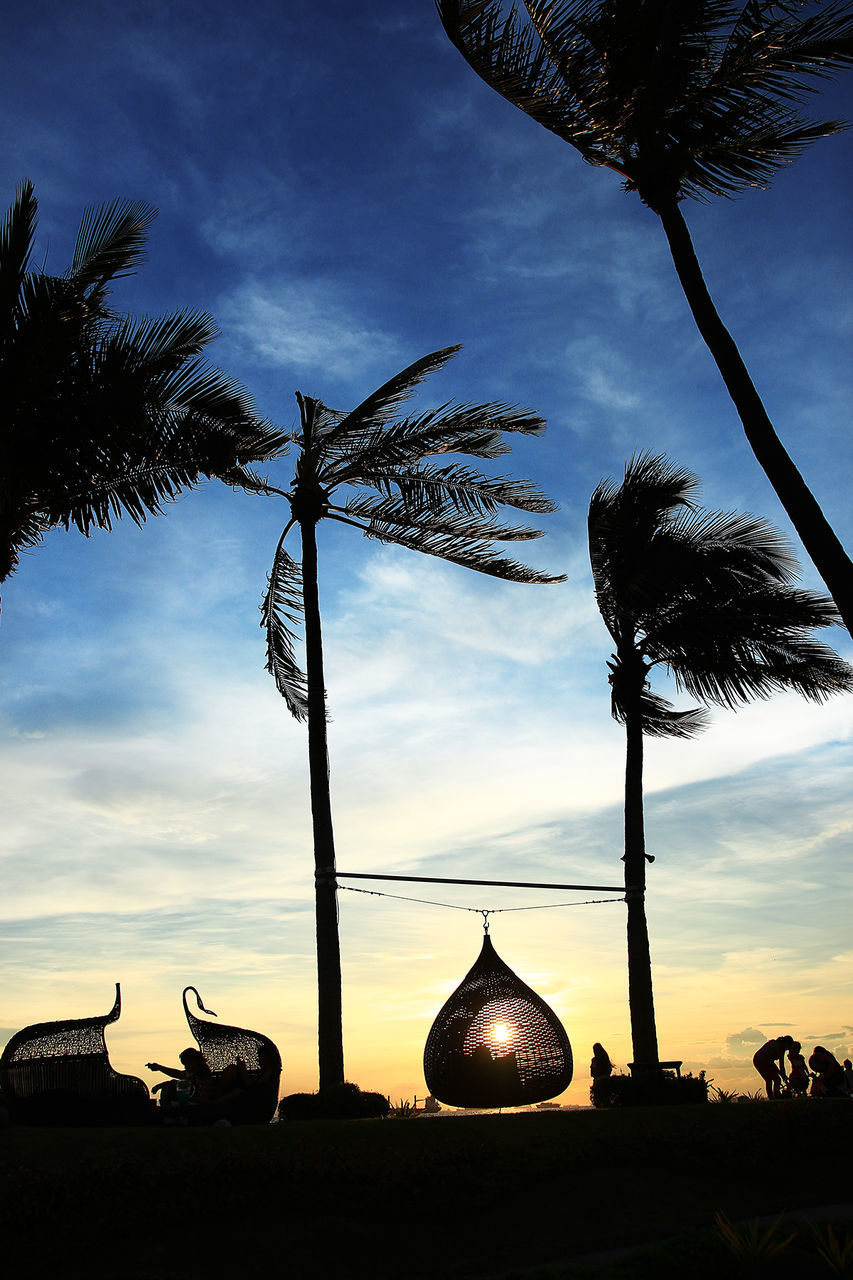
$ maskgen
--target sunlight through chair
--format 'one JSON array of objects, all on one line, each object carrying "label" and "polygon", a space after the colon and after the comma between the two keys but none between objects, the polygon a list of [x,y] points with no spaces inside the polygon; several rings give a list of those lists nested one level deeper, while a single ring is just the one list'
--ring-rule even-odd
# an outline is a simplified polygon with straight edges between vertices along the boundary
[{"label": "sunlight through chair", "polygon": [[554,1097],[568,1087],[573,1075],[573,1057],[568,1035],[553,1010],[498,957],[487,932],[477,961],[437,1015],[427,1039],[424,1054],[424,1074],[430,1093],[448,1105],[465,1108],[493,1108],[534,1104]]}]

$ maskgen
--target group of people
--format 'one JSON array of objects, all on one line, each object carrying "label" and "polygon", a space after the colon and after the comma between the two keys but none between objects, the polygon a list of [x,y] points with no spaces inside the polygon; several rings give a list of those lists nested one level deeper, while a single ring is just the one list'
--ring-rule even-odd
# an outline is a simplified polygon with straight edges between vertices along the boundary
[{"label": "group of people", "polygon": [[[764,1081],[768,1098],[778,1098],[786,1095],[820,1097],[853,1097],[853,1064],[846,1058],[841,1064],[830,1051],[821,1045],[816,1045],[807,1063],[802,1051],[802,1044],[788,1034],[768,1041],[757,1050],[753,1058],[754,1065]],[[601,1044],[595,1043],[590,1068],[594,1091],[597,1083],[608,1079],[612,1071],[611,1060]]]},{"label": "group of people", "polygon": [[146,1063],[147,1069],[167,1075],[169,1079],[154,1086],[153,1092],[160,1094],[159,1102],[168,1119],[195,1124],[210,1124],[254,1119],[256,1113],[271,1111],[268,1102],[277,1100],[281,1066],[277,1052],[270,1045],[263,1045],[258,1052],[259,1065],[256,1071],[250,1072],[241,1058],[218,1073],[213,1071],[201,1052],[195,1048],[187,1048],[179,1056],[181,1067],[170,1067],[154,1062]]},{"label": "group of people", "polygon": [[786,1095],[820,1097],[853,1097],[853,1064],[847,1058],[841,1064],[830,1051],[821,1045],[815,1047],[807,1063],[802,1051],[802,1044],[788,1034],[769,1040],[756,1051],[753,1057],[754,1066],[764,1082],[768,1098],[778,1098]]}]

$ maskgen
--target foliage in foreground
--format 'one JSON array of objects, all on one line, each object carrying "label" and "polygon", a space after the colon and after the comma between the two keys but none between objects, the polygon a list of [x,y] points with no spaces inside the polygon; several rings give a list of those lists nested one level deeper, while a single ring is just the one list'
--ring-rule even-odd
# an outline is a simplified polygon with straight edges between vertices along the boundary
[{"label": "foliage in foreground", "polygon": [[31,267],[38,208],[32,184],[24,180],[0,227],[0,399],[4,413],[4,433],[0,455],[0,583],[16,569],[21,553],[38,545],[49,529],[73,526],[86,536],[94,528],[109,530],[114,519],[126,514],[139,524],[184,490],[211,476],[250,490],[264,487],[248,466],[286,453],[287,439],[256,416],[251,399],[238,383],[205,364],[199,356],[218,332],[210,315],[190,310],[136,320],[116,313],[109,302],[113,281],[132,274],[143,260],[146,235],[156,211],[140,201],[118,201],[85,211],[69,269],[59,277]]}]

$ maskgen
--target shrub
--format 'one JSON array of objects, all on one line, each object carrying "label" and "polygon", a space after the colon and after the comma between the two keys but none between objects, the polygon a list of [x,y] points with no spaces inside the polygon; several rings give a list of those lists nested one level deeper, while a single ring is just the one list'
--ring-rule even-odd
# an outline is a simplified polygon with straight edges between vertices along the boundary
[{"label": "shrub", "polygon": [[384,1118],[390,1110],[390,1100],[380,1093],[363,1091],[354,1083],[345,1083],[316,1093],[302,1093],[292,1094],[282,1099],[278,1108],[279,1117],[286,1120]]},{"label": "shrub", "polygon": [[591,1101],[596,1108],[656,1105],[677,1105],[706,1103],[708,1099],[708,1084],[702,1071],[697,1078],[688,1073],[680,1077],[670,1072],[662,1072],[658,1077],[650,1079],[620,1074],[594,1082],[591,1091]]}]

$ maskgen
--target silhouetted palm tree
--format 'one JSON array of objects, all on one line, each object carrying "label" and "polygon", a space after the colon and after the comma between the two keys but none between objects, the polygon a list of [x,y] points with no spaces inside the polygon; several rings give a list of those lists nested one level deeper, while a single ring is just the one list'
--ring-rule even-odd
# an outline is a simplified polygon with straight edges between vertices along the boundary
[{"label": "silhouetted palm tree", "polygon": [[30,268],[38,207],[31,182],[23,182],[0,228],[0,399],[5,417],[0,453],[0,583],[16,569],[21,551],[36,546],[50,528],[75,526],[86,535],[94,528],[110,529],[112,520],[127,512],[137,524],[161,510],[162,503],[211,475],[245,488],[262,487],[246,465],[286,452],[286,438],[258,419],[247,394],[235,383],[197,358],[218,331],[205,313],[186,310],[159,318],[130,319],[110,310],[108,294],[111,281],[132,273],[142,259],[147,231],[156,211],[141,202],[115,202],[84,213],[70,269],[60,277]]},{"label": "silhouetted palm tree", "polygon": [[796,110],[820,81],[853,61],[853,12],[848,2],[809,5],[757,0],[524,0],[525,19],[515,6],[502,18],[502,0],[435,0],[447,35],[482,79],[513,104],[575,148],[591,164],[609,167],[660,217],[680,281],[698,327],[717,364],[755,454],[853,635],[853,564],[775,432],[736,345],[718,315],[702,275],[679,203],[686,197],[730,196],[750,186],[765,186],[777,169],[797,157],[809,144],[842,128],[839,121],[812,122]]},{"label": "silhouetted palm tree", "polygon": [[815,701],[853,687],[853,671],[834,651],[814,638],[812,630],[840,621],[830,598],[792,586],[797,567],[788,545],[771,525],[747,515],[703,511],[694,504],[696,477],[646,453],[628,463],[621,486],[601,482],[592,496],[589,513],[589,548],[597,602],[616,649],[609,664],[612,714],[626,728],[625,823],[625,880],[628,911],[628,972],[634,1060],[641,1067],[657,1064],[658,1058],[645,901],[645,851],[643,805],[643,735],[691,737],[705,725],[706,713],[700,707],[680,712],[648,687],[651,670],[663,667],[679,688],[700,701],[730,708],[790,688]]},{"label": "silhouetted palm tree", "polygon": [[[497,553],[491,544],[541,537],[538,530],[502,524],[493,517],[502,504],[535,514],[554,511],[554,505],[530,483],[505,477],[487,477],[457,461],[439,465],[426,459],[443,453],[490,459],[509,451],[503,433],[540,434],[545,422],[528,412],[502,404],[450,406],[400,419],[400,406],[427,375],[443,366],[460,348],[451,347],[423,357],[391,379],[348,414],[332,411],[318,400],[297,393],[302,428],[292,436],[298,452],[292,486],[286,495],[292,511],[276,550],[262,614],[268,642],[268,666],[293,716],[308,722],[309,766],[315,864],[319,1007],[319,1077],[321,1090],[344,1081],[342,1030],[340,950],[337,921],[336,865],[330,795],[321,622],[319,605],[316,525],[325,518],[356,528],[369,538],[410,548],[486,574],[523,583],[558,582],[563,578],[539,572]],[[285,538],[298,525],[303,549],[301,568],[285,550]],[[306,666],[304,674],[295,657],[295,630],[304,627]],[[355,491],[338,506],[334,495],[345,487]]]}]

